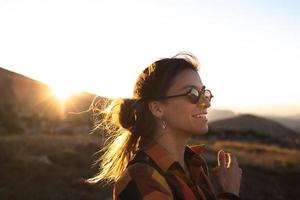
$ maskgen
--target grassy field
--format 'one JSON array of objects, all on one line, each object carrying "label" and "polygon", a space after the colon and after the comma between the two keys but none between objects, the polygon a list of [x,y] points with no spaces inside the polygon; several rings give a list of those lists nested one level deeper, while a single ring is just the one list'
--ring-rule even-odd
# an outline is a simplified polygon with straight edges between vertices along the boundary
[{"label": "grassy field", "polygon": [[[300,153],[299,149],[296,149],[281,147],[275,144],[266,144],[258,142],[235,141],[221,140],[210,141],[201,141],[200,143],[206,143],[206,149],[203,153],[210,167],[214,167],[216,164],[217,154],[217,150],[223,149],[236,155],[240,166],[243,170],[243,174],[241,186],[241,199],[246,200],[296,200],[300,199],[300,193],[299,189],[300,181]],[[195,140],[190,143],[195,144],[200,142]]]},{"label": "grassy field", "polygon": [[1,137],[0,142],[0,199],[79,199],[111,199],[111,188],[102,186],[100,184],[92,186],[84,183],[84,179],[88,178],[95,174],[97,169],[91,166],[96,158],[95,152],[99,150],[100,139],[95,135],[47,135],[37,134],[35,135],[21,135],[5,136]]},{"label": "grassy field", "polygon": [[[92,176],[97,172],[97,168],[92,166],[94,161],[99,155],[94,154],[100,149],[101,139],[99,135],[56,135],[36,134],[34,135],[12,135],[0,136],[0,199],[70,199],[74,200],[79,199],[111,199],[111,187],[105,187],[101,184],[91,185],[85,184],[83,180]],[[191,144],[202,143],[206,143],[206,149],[203,154],[210,166],[214,166],[216,163],[217,150],[221,148],[236,154],[240,165],[243,170],[243,176],[241,190],[241,197],[246,200],[247,199],[265,200],[270,199],[285,199],[294,200],[299,199],[300,194],[299,190],[300,180],[300,151],[296,149],[283,148],[274,144],[264,144],[256,142],[222,141],[200,141],[192,140]]]}]

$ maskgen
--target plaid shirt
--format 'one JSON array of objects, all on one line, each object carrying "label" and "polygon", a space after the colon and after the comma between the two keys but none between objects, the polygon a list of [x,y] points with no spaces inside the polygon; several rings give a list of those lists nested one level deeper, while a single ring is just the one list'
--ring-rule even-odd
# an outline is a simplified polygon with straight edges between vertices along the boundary
[{"label": "plaid shirt", "polygon": [[[186,146],[184,156],[185,161],[191,177],[187,176],[184,170],[181,166],[166,149],[157,143],[155,143],[147,148],[142,150],[147,158],[148,157],[154,161],[164,174],[168,174],[171,175],[176,186],[176,190],[180,191],[182,196],[180,199],[193,200],[232,200],[240,199],[235,195],[230,193],[222,193],[217,195],[213,185],[209,177],[207,166],[204,160],[200,155],[203,150],[205,145]],[[170,200],[174,199],[170,186],[162,174],[148,164],[142,163],[135,163],[128,166],[114,186],[113,195],[113,200],[134,200],[138,199],[145,200]]]}]

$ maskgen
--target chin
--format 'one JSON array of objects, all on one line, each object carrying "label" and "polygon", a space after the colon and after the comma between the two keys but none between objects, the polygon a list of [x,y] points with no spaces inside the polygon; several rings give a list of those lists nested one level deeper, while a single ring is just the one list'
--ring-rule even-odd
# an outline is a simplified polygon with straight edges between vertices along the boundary
[{"label": "chin", "polygon": [[196,130],[192,130],[190,131],[191,135],[195,136],[200,135],[198,136],[202,135],[206,135],[208,133],[208,129],[206,128],[199,129],[199,128]]},{"label": "chin", "polygon": [[207,125],[202,127],[199,129],[198,127],[198,130],[196,132],[197,135],[204,135],[208,133],[208,126]]}]

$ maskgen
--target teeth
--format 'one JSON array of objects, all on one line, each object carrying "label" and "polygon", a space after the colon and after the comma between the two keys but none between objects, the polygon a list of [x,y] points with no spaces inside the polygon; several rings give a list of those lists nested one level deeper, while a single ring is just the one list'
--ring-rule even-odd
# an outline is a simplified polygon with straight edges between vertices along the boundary
[{"label": "teeth", "polygon": [[206,115],[204,114],[198,114],[196,115],[195,116],[195,117],[200,118],[206,119]]}]

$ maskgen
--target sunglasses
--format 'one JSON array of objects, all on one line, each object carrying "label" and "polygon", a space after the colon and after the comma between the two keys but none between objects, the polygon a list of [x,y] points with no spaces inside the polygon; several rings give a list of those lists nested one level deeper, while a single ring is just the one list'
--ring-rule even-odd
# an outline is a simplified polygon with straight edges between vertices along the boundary
[{"label": "sunglasses", "polygon": [[205,89],[205,87],[204,85],[200,92],[198,89],[197,89],[193,87],[188,91],[182,94],[167,96],[161,97],[158,99],[167,99],[176,97],[187,96],[192,104],[197,104],[200,100],[201,99],[203,101],[208,101],[210,102],[213,97],[214,97],[209,89]]}]

